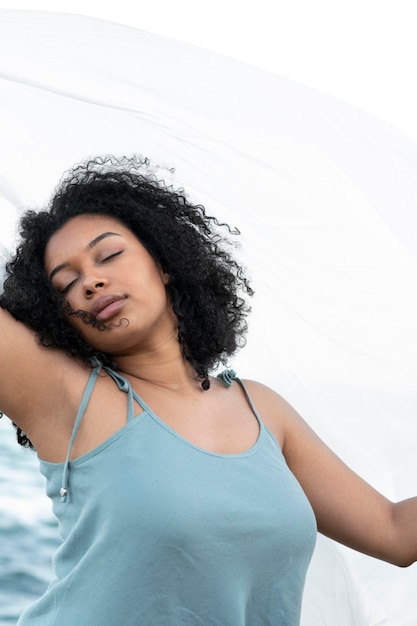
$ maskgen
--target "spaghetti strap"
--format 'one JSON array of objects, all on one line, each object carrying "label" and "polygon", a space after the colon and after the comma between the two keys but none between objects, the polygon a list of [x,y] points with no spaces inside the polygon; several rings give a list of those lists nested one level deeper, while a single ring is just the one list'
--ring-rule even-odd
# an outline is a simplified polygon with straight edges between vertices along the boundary
[{"label": "spaghetti strap", "polygon": [[260,425],[264,425],[257,410],[246,387],[242,380],[238,377],[233,369],[227,369],[217,375],[217,378],[222,381],[225,386],[230,387],[235,379],[239,384],[244,392],[248,402],[252,410]]},{"label": "spaghetti strap", "polygon": [[132,388],[128,380],[123,376],[117,372],[107,366],[103,366],[103,368],[116,383],[120,390],[126,392],[128,395],[128,414],[127,419],[129,423],[134,417],[134,412],[133,393]]},{"label": "spaghetti strap", "polygon": [[92,391],[102,366],[102,364],[97,360],[93,361],[94,366],[89,377],[82,399],[81,403],[76,416],[69,444],[67,455],[64,464],[61,488],[60,490],[61,502],[66,502],[68,491],[68,474],[69,460],[75,439],[77,433],[84,414],[91,396]]},{"label": "spaghetti strap", "polygon": [[[107,366],[104,366],[97,358],[93,357],[90,361],[93,367],[83,395],[81,403],[76,416],[63,469],[61,489],[60,490],[61,502],[66,502],[69,491],[68,483],[69,465],[69,461],[74,442],[80,425],[92,393],[96,380],[102,368],[115,382],[120,390],[128,394],[128,413],[127,418],[128,422],[134,419],[134,394],[131,386],[128,380],[122,375]],[[135,398],[144,409],[143,402],[135,393]]]}]

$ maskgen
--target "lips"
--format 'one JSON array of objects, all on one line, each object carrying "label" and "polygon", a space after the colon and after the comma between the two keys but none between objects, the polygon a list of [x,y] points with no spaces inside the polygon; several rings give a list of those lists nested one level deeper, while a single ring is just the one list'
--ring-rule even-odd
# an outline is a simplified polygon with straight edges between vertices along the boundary
[{"label": "lips", "polygon": [[115,315],[121,310],[124,305],[126,298],[125,296],[113,295],[107,295],[99,298],[94,304],[90,312],[93,318],[94,318],[98,321],[105,321],[109,319]]}]

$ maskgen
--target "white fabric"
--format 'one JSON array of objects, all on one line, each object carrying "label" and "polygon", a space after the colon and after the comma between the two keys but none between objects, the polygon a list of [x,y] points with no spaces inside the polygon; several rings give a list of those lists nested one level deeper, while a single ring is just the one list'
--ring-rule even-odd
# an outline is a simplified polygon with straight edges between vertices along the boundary
[{"label": "white fabric", "polygon": [[[417,456],[414,452],[416,435],[417,309],[417,148],[415,142],[369,115],[332,98],[266,72],[199,49],[124,26],[85,17],[40,12],[0,11],[0,180],[1,244],[8,246],[16,216],[22,207],[43,205],[62,172],[85,156],[108,153],[127,154],[138,152],[176,171],[173,179],[213,213],[242,230],[241,259],[250,270],[256,290],[248,344],[233,364],[241,376],[261,379],[284,395],[319,433],[357,472],[394,500],[416,493]],[[402,570],[344,550],[325,539],[320,540],[307,581],[302,626],[410,626],[417,623],[415,595],[417,568]]]}]

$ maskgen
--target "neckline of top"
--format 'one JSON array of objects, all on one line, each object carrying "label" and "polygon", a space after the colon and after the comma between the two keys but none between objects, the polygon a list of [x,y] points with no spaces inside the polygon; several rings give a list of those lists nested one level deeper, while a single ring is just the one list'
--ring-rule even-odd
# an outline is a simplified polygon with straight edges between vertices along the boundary
[{"label": "neckline of top", "polygon": [[[39,462],[46,466],[53,467],[73,466],[85,461],[99,453],[119,437],[134,424],[141,421],[142,418],[148,415],[163,428],[183,443],[197,451],[204,454],[220,458],[225,458],[236,459],[250,456],[255,453],[262,443],[264,435],[264,425],[243,382],[237,376],[233,370],[226,370],[217,376],[229,388],[234,381],[238,382],[244,392],[255,417],[258,423],[259,430],[257,438],[253,444],[245,450],[235,453],[223,453],[205,448],[194,443],[182,435],[167,423],[158,415],[151,408],[136,391],[132,389],[131,384],[126,377],[108,367],[103,367],[111,377],[117,384],[120,390],[131,394],[142,409],[140,413],[127,420],[125,424],[106,439],[90,450],[76,458],[60,462],[53,462],[43,459],[38,456]],[[101,369],[102,364],[98,362],[94,362],[93,372]]]}]

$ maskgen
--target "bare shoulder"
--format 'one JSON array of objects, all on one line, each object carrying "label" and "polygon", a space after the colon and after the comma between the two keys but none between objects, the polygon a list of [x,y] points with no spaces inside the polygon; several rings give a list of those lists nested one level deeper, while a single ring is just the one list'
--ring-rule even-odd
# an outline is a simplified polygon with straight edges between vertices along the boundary
[{"label": "bare shoulder", "polygon": [[301,418],[297,412],[281,395],[271,388],[260,382],[246,379],[243,382],[263,422],[276,437],[281,447],[284,448],[289,433],[294,429]]},{"label": "bare shoulder", "polygon": [[286,410],[285,408],[290,406],[281,395],[271,388],[262,383],[261,382],[247,379],[242,380],[257,408],[261,406],[274,411]]}]

